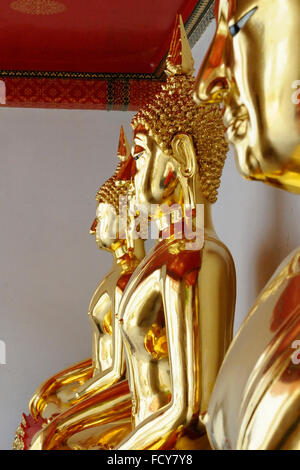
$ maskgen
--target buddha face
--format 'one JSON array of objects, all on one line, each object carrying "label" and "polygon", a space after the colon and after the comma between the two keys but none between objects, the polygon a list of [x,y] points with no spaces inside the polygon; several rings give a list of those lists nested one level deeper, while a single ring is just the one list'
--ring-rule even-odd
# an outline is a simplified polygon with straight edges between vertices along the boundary
[{"label": "buddha face", "polygon": [[199,72],[196,87],[195,98],[198,103],[207,102],[222,102],[225,107],[224,118],[228,136],[236,151],[237,166],[243,176],[249,179],[260,180],[292,192],[300,193],[300,10],[300,0],[217,0],[215,10],[217,29],[214,39]]},{"label": "buddha face", "polygon": [[132,155],[136,161],[136,167],[137,171],[135,177],[136,197],[136,202],[144,206],[150,215],[151,211],[151,204],[161,204],[169,199],[169,203],[172,204],[172,196],[178,183],[178,172],[179,166],[175,159],[165,153],[155,141],[146,132],[139,132],[135,134],[134,143],[132,151]]},{"label": "buddha face", "polygon": [[96,218],[92,228],[91,232],[95,234],[95,237],[97,245],[100,249],[105,249],[109,250],[112,249],[112,245],[118,241],[117,234],[118,236],[118,217],[114,208],[111,204],[103,203],[99,203],[97,207],[96,214]]}]

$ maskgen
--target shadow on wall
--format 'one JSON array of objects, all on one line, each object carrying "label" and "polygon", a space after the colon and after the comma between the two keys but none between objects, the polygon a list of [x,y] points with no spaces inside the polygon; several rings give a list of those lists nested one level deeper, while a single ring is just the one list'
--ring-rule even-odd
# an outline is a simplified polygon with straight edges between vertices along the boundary
[{"label": "shadow on wall", "polygon": [[300,245],[300,229],[295,231],[295,222],[293,213],[300,204],[299,196],[295,195],[289,194],[282,190],[278,189],[272,191],[272,198],[270,206],[270,210],[266,217],[269,221],[264,232],[263,238],[258,246],[256,259],[255,263],[256,267],[256,285],[257,295],[259,294],[281,263],[291,252],[295,248]]}]

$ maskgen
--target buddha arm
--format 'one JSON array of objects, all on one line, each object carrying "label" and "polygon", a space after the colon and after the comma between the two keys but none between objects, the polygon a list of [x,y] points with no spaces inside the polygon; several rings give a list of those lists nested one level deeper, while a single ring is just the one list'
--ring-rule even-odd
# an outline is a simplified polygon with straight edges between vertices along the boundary
[{"label": "buddha arm", "polygon": [[114,287],[110,292],[110,296],[106,295],[102,296],[98,302],[91,301],[90,316],[94,331],[93,338],[94,376],[77,390],[76,400],[82,400],[111,386],[124,377],[126,366],[119,323],[116,316],[122,293],[114,281]]},{"label": "buddha arm", "polygon": [[199,430],[199,418],[206,412],[209,398],[221,363],[231,338],[235,298],[235,275],[234,266],[230,255],[223,245],[215,241],[206,241],[203,252],[202,263],[195,282],[191,285],[167,275],[164,282],[163,291],[168,341],[169,358],[172,378],[172,399],[171,403],[150,416],[138,425],[134,431],[118,447],[123,450],[171,448],[182,433],[184,427],[192,425]]}]

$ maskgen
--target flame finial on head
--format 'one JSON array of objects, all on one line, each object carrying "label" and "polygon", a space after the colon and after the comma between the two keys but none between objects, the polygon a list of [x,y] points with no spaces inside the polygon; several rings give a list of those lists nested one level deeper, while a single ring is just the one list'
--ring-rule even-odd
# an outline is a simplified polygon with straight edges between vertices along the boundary
[{"label": "flame finial on head", "polygon": [[134,177],[135,169],[135,162],[131,156],[130,147],[126,135],[122,126],[121,125],[117,156],[121,160],[118,164],[114,173],[99,189],[96,196],[97,203],[105,203],[113,205],[118,214],[119,204],[119,197],[127,195],[128,193],[132,194],[132,189],[131,184]]},{"label": "flame finial on head", "polygon": [[194,62],[191,50],[181,15],[177,14],[171,42],[169,52],[167,57],[166,66],[166,73],[169,75],[174,75],[181,74],[192,75],[194,71]]},{"label": "flame finial on head", "polygon": [[123,126],[121,126],[120,130],[120,134],[118,148],[117,154],[118,158],[122,161],[126,161],[129,157],[130,153],[130,148]]}]

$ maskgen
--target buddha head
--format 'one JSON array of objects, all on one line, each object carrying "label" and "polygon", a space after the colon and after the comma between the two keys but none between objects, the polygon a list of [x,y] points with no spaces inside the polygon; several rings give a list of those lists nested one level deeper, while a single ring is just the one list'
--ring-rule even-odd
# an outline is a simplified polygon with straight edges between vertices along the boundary
[{"label": "buddha head", "polygon": [[216,202],[223,167],[227,150],[227,145],[224,134],[224,127],[220,110],[218,105],[210,104],[198,107],[193,100],[193,92],[196,80],[192,77],[194,63],[182,21],[181,17],[177,17],[166,68],[167,78],[160,91],[150,103],[143,107],[133,119],[134,141],[132,153],[137,169],[135,177],[136,197],[138,203],[147,206],[149,213],[151,204],[174,203],[184,199],[184,194],[191,182],[197,180],[204,198],[210,203]]},{"label": "buddha head", "polygon": [[100,187],[96,196],[97,203],[96,218],[90,230],[91,234],[95,235],[97,246],[101,249],[105,249],[109,251],[113,251],[121,245],[127,243],[125,238],[121,240],[119,235],[119,202],[121,196],[130,196],[134,193],[133,182],[135,163],[130,153],[130,149],[122,126],[121,128],[118,151],[118,158],[121,160],[117,166],[115,173]]},{"label": "buddha head", "polygon": [[217,28],[214,38],[199,72],[196,85],[195,98],[198,104],[209,103],[223,103],[225,110],[224,118],[229,140],[235,147],[237,168],[246,179],[259,180],[291,192],[300,193],[300,2],[296,0],[216,0],[215,13]]}]

